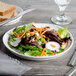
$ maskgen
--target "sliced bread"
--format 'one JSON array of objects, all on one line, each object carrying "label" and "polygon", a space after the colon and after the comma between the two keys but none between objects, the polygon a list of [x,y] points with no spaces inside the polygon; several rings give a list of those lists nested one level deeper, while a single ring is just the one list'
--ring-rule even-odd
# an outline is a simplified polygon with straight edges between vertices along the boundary
[{"label": "sliced bread", "polygon": [[12,5],[7,4],[0,1],[0,15],[3,16],[11,12],[16,9],[16,7]]},{"label": "sliced bread", "polygon": [[14,16],[14,12],[10,12],[9,14],[2,16],[0,16],[0,22],[1,22],[10,18]]}]

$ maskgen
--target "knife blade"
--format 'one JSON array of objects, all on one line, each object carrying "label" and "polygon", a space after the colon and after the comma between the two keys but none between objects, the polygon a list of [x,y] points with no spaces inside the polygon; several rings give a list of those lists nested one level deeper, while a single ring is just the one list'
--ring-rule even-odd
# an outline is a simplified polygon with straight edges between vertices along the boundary
[{"label": "knife blade", "polygon": [[24,11],[13,17],[9,19],[4,21],[5,22],[0,22],[0,26],[4,25],[9,22],[15,19],[16,19],[22,15],[23,15],[36,9],[34,8],[30,9],[28,9]]},{"label": "knife blade", "polygon": [[50,74],[35,74],[32,76],[62,76],[64,75],[60,75]]}]

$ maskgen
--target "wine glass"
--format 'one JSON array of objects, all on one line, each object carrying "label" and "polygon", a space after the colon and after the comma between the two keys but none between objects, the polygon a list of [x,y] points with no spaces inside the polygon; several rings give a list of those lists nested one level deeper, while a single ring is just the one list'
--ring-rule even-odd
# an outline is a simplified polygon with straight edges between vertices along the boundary
[{"label": "wine glass", "polygon": [[60,25],[64,25],[69,24],[73,21],[72,20],[70,17],[66,16],[65,17],[64,11],[66,7],[67,7],[71,0],[55,0],[55,2],[58,6],[60,11],[60,15],[59,16],[55,16],[51,18],[51,21],[56,24]]}]

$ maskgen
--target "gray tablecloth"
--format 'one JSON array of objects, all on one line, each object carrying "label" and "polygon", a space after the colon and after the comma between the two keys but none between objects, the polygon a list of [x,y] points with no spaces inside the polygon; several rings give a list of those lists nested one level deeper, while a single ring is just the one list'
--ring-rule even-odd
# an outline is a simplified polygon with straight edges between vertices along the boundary
[{"label": "gray tablecloth", "polygon": [[[74,38],[74,44],[67,54],[65,54],[62,56],[58,58],[49,60],[47,61],[40,62],[32,61],[21,59],[16,56],[13,54],[8,51],[10,50],[4,49],[6,50],[2,50],[11,57],[17,59],[23,63],[25,65],[31,66],[32,68],[33,69],[29,71],[24,74],[24,76],[33,75],[33,76],[35,75],[39,75],[37,76],[41,75],[45,76],[48,75],[46,76],[50,75],[49,76],[53,74],[56,76],[62,76],[72,68],[69,66],[67,66],[68,62],[69,62],[71,57],[73,54],[76,47],[76,0],[71,0],[71,2],[69,6],[67,7],[65,11],[66,15],[71,17],[73,21],[72,24],[68,25],[66,25],[68,29],[72,34]],[[13,4],[19,6],[24,10],[27,8],[25,7],[30,8],[37,8],[37,10],[31,12],[24,15],[21,20],[17,23],[12,25],[7,26],[3,27],[5,26],[0,27],[0,36],[2,37],[3,34],[12,28],[17,26],[27,24],[32,22],[39,23],[48,23],[52,24],[51,20],[49,19],[52,17],[58,14],[59,11],[57,6],[54,1],[55,0],[0,0],[1,1],[8,2],[6,3]],[[72,75],[75,76],[76,76],[76,72]],[[65,26],[60,25],[60,26],[65,27]],[[4,48],[5,48],[4,46],[0,46]],[[75,64],[76,66],[76,61]],[[0,40],[1,41],[1,38]],[[0,44],[1,45],[1,43]]]}]

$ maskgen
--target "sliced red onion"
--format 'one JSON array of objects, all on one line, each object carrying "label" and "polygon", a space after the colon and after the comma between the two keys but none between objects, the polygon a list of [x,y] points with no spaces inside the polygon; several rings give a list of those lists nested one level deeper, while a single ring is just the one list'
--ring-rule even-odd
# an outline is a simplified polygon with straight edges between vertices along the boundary
[{"label": "sliced red onion", "polygon": [[32,24],[33,27],[37,27],[36,26]]},{"label": "sliced red onion", "polygon": [[21,41],[22,40],[18,38],[20,37],[16,38],[13,38],[17,40],[13,42],[11,41],[9,41],[11,45],[11,46],[15,47],[18,46]]}]

